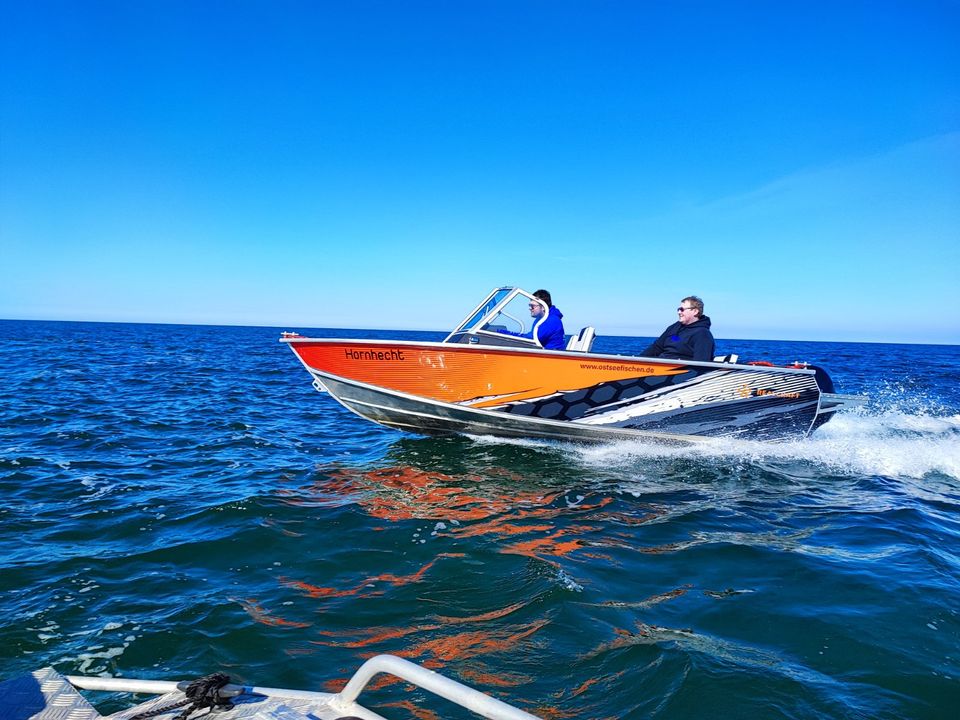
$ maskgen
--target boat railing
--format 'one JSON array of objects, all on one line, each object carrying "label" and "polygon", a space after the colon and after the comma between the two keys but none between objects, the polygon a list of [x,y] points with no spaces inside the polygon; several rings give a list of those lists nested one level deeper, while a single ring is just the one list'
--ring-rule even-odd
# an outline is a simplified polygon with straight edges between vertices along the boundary
[{"label": "boat railing", "polygon": [[420,687],[491,720],[538,720],[534,716],[476,690],[421,666],[392,655],[378,655],[368,660],[356,671],[351,679],[333,702],[347,709],[356,700],[363,689],[375,675],[383,673],[390,674]]},{"label": "boat railing", "polygon": [[[308,691],[229,684],[220,689],[220,696],[258,695],[276,699],[292,699],[314,701],[340,713],[351,714],[356,713],[369,718],[381,717],[358,703],[359,695],[376,675],[389,674],[430,692],[490,720],[539,720],[537,717],[433,671],[393,655],[378,655],[368,660],[358,669],[339,693],[334,694]],[[66,680],[75,687],[83,690],[154,694],[163,694],[185,690],[188,682],[138,680],[122,678],[67,676]]]}]

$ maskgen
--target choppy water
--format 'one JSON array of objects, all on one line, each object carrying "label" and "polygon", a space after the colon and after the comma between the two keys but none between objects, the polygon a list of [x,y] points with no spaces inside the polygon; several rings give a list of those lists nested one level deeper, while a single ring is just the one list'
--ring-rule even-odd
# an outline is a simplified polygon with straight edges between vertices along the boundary
[{"label": "choppy water", "polygon": [[[0,652],[3,679],[49,664],[66,673],[173,679],[225,670],[241,681],[262,685],[335,690],[364,658],[383,651],[402,655],[482,688],[545,718],[953,718],[960,697],[960,347],[720,341],[720,351],[779,361],[805,360],[827,366],[841,391],[871,394],[868,410],[836,419],[807,441],[778,445],[733,441],[703,448],[667,449],[631,444],[596,446],[405,436],[362,421],[310,387],[309,378],[272,329],[2,321],[0,331]],[[363,696],[390,718],[467,717],[395,683]],[[635,352],[643,340],[599,338],[598,352]]]}]

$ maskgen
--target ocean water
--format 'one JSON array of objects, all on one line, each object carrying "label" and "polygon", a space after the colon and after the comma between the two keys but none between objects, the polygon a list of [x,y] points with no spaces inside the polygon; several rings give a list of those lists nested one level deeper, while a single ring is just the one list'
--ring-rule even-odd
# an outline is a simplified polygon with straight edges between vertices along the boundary
[{"label": "ocean water", "polygon": [[[63,673],[166,679],[191,678],[219,670],[249,684],[335,691],[364,659],[378,653],[397,653],[547,718],[953,718],[960,701],[960,346],[719,341],[719,351],[779,362],[804,360],[827,367],[841,392],[870,394],[870,406],[830,422],[808,440],[776,445],[736,441],[680,450],[627,443],[594,446],[458,437],[425,438],[393,432],[359,419],[310,386],[309,377],[272,328],[0,321],[0,680],[50,664]],[[360,697],[389,719],[473,717],[401,683],[382,682]],[[645,340],[600,337],[596,351],[637,352]],[[307,333],[388,337],[391,333],[290,329]],[[113,695],[100,698],[109,711],[120,707]],[[438,339],[435,333],[406,333],[407,338]]]}]

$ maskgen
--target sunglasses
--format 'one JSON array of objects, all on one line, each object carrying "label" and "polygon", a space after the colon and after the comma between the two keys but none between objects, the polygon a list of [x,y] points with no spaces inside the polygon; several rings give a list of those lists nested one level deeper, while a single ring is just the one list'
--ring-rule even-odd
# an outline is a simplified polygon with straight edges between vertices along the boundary
[{"label": "sunglasses", "polygon": [[682,307],[678,307],[677,310],[678,312],[682,312],[688,310],[693,310],[697,308],[689,307],[691,308],[687,308],[680,306]]}]

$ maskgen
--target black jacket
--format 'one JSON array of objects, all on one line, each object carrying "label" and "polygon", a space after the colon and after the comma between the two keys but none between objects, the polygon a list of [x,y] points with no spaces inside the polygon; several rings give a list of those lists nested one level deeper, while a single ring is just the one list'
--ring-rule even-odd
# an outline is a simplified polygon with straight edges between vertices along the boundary
[{"label": "black jacket", "polygon": [[642,356],[701,361],[713,361],[715,350],[714,339],[710,331],[711,321],[708,316],[704,316],[687,326],[677,322],[668,327],[659,338],[641,353]]}]

